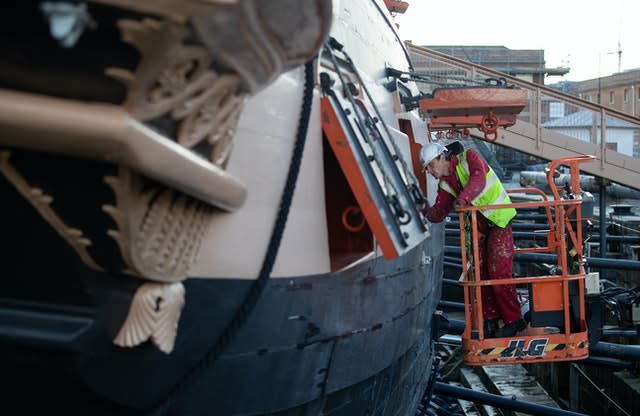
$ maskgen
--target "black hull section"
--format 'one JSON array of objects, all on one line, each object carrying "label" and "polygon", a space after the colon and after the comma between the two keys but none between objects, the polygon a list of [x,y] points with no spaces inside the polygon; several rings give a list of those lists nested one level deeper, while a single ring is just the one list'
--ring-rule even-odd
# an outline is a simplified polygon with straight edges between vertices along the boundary
[{"label": "black hull section", "polygon": [[[110,344],[122,320],[109,317],[123,317],[127,302],[111,302],[119,291],[102,288],[104,292],[98,299],[111,301],[95,307],[92,314],[84,317],[85,328],[70,343],[60,342],[27,343],[35,335],[46,341],[47,336],[64,333],[64,328],[27,327],[35,311],[16,306],[3,308],[5,314],[22,308],[25,324],[21,331],[4,319],[2,364],[9,386],[2,391],[2,402],[11,409],[11,414],[28,414],[46,409],[82,414],[141,414],[153,408],[169,409],[169,414],[305,414],[365,415],[411,414],[423,393],[431,371],[433,331],[432,317],[439,299],[442,266],[439,253],[425,253],[422,246],[397,261],[372,260],[345,272],[270,281],[242,326],[223,342],[219,356],[207,355],[238,311],[252,281],[189,279],[185,282],[187,296],[174,352],[166,356],[149,343],[133,349],[121,349]],[[12,325],[15,337],[7,337],[7,331]],[[70,317],[70,309],[59,314]]]}]

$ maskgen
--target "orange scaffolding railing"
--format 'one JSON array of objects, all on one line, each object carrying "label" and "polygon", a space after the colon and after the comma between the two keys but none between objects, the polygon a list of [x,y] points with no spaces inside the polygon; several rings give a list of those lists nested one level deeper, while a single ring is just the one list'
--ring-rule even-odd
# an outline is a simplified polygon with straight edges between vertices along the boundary
[{"label": "orange scaffolding railing", "polygon": [[[516,253],[556,253],[557,263],[549,275],[529,276],[506,279],[486,279],[481,275],[479,253],[479,237],[477,215],[485,206],[459,207],[462,268],[460,280],[464,293],[466,326],[462,337],[465,363],[469,365],[482,365],[576,360],[588,358],[588,336],[585,315],[584,289],[585,283],[585,269],[581,207],[582,197],[580,186],[580,164],[594,160],[594,156],[579,156],[559,159],[551,162],[547,172],[547,178],[551,191],[551,198],[537,188],[510,189],[509,194],[521,193],[538,195],[540,200],[532,202],[519,202],[502,205],[491,205],[493,209],[504,207],[521,208],[541,208],[545,211],[548,223],[547,240],[544,246],[516,248]],[[515,285],[519,289],[526,289],[529,305],[529,321],[526,329],[511,337],[489,338],[485,335],[481,292],[483,287],[490,287],[496,285]],[[569,168],[571,180],[566,187],[558,187],[554,181],[554,173],[561,165]]]}]

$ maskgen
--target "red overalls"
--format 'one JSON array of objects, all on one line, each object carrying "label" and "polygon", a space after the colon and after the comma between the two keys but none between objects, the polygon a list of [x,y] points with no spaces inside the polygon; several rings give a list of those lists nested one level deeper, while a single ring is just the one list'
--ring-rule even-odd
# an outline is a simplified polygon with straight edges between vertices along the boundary
[{"label": "red overalls", "polygon": [[[504,228],[496,226],[481,215],[477,215],[478,229],[485,237],[479,241],[480,269],[482,280],[512,278],[512,264],[515,251],[511,223]],[[505,325],[515,321],[521,318],[520,306],[516,294],[515,285],[495,285],[481,288],[484,320],[502,319]],[[442,178],[458,195],[457,199],[465,206],[470,205],[470,201],[477,197],[484,187],[488,166],[476,152],[468,149],[467,158],[470,174],[468,185],[462,189],[456,173],[456,167],[459,162],[456,156],[451,156],[450,175]],[[437,198],[433,206],[429,208],[426,214],[428,219],[432,222],[440,222],[444,220],[454,205],[456,198],[445,190],[438,188]]]}]

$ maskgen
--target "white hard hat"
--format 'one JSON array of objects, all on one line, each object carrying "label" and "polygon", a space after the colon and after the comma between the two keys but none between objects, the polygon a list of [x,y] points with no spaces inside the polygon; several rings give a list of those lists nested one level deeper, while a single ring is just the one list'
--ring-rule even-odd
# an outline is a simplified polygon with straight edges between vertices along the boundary
[{"label": "white hard hat", "polygon": [[438,143],[430,142],[422,147],[420,153],[419,158],[420,156],[420,162],[423,168],[426,169],[427,165],[434,159],[447,151],[446,147]]}]

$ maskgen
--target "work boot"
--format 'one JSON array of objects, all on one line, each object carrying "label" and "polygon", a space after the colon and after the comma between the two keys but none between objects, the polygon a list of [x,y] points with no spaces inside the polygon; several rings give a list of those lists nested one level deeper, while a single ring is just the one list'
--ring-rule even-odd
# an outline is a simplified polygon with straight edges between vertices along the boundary
[{"label": "work boot", "polygon": [[498,328],[495,332],[495,336],[499,338],[515,336],[517,332],[524,330],[527,326],[527,322],[521,318],[517,320],[503,326],[502,328]]},{"label": "work boot", "polygon": [[499,328],[499,319],[498,318],[494,319],[484,320],[484,337],[487,338],[494,338],[496,332]]}]

